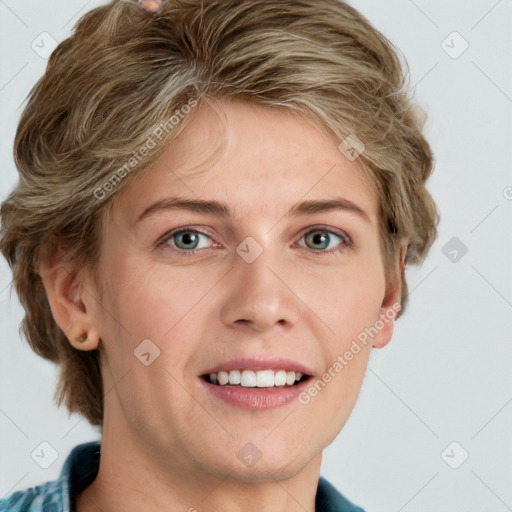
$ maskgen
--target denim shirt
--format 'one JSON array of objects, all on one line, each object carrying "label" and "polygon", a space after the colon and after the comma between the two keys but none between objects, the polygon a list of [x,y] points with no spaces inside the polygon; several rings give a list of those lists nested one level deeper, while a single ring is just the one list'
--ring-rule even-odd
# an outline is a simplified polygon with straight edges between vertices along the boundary
[{"label": "denim shirt", "polygon": [[[100,452],[101,445],[97,440],[75,446],[65,461],[60,475],[57,480],[45,483],[26,490],[14,492],[9,496],[0,500],[0,512],[73,512],[75,505],[74,501],[76,496],[93,482],[99,470]],[[316,512],[364,512],[364,510],[356,506],[344,497],[324,478],[320,476],[317,491],[315,505]]]}]

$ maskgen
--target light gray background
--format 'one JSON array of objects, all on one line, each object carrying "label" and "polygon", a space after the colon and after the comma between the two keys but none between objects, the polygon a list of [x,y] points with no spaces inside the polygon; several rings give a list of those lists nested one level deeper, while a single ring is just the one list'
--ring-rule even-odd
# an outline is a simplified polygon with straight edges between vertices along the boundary
[{"label": "light gray background", "polygon": [[[409,64],[418,102],[429,115],[425,129],[436,155],[437,165],[429,186],[442,214],[439,237],[422,268],[411,267],[407,273],[411,294],[408,312],[397,322],[394,339],[384,350],[374,350],[360,397],[350,420],[336,441],[325,451],[322,474],[353,501],[373,512],[478,511],[512,511],[512,374],[510,370],[512,351],[512,156],[512,1],[422,0],[355,0],[350,2],[402,50]],[[78,416],[68,417],[64,408],[57,409],[52,400],[57,372],[53,365],[34,355],[17,332],[23,314],[14,294],[9,294],[10,273],[4,260],[0,262],[0,322],[1,344],[0,373],[0,496],[56,478],[69,451],[77,444],[99,438],[99,433]],[[68,36],[79,15],[104,2],[80,0],[20,1],[0,0],[1,73],[0,78],[1,133],[0,142],[0,198],[4,198],[18,179],[12,159],[12,143],[21,105],[30,89],[43,72],[47,61],[30,47],[34,39],[42,47],[40,33],[47,32],[59,42]],[[45,440],[57,450],[59,456],[47,470],[39,467],[30,455]],[[466,255],[450,245],[445,246],[454,236],[469,249]],[[470,47],[455,59],[465,43],[452,32],[457,31]],[[470,456],[456,469],[451,468],[461,463],[466,451]]]}]

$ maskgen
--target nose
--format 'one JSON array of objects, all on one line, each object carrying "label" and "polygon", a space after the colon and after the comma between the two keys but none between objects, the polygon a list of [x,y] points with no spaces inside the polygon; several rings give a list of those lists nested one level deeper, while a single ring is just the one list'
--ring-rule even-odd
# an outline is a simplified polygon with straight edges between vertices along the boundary
[{"label": "nose", "polygon": [[296,324],[300,316],[302,303],[297,294],[297,280],[292,269],[287,265],[283,252],[274,251],[267,248],[253,261],[249,262],[237,254],[234,259],[232,271],[228,275],[228,283],[225,289],[226,293],[221,310],[221,318],[226,326],[244,330],[262,333],[276,328],[282,334]]}]

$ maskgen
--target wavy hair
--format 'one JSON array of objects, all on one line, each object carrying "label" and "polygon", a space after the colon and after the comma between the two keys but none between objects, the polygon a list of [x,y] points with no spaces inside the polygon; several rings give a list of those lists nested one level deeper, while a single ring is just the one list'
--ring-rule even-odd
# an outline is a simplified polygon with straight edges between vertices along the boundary
[{"label": "wavy hair", "polygon": [[[437,235],[438,212],[425,184],[435,165],[431,149],[422,132],[409,89],[407,63],[401,61],[398,50],[355,9],[340,0],[171,0],[160,13],[151,16],[141,10],[134,0],[116,0],[83,14],[70,37],[61,42],[51,55],[45,73],[30,92],[16,132],[13,153],[20,181],[1,206],[0,250],[12,268],[13,283],[25,312],[21,328],[34,352],[61,366],[55,397],[59,406],[63,401],[70,412],[82,413],[92,425],[103,425],[103,393],[98,351],[75,350],[54,320],[36,265],[61,247],[68,261],[93,267],[101,248],[103,219],[113,197],[123,190],[187,126],[187,118],[177,115],[192,98],[199,103],[209,99],[236,98],[279,109],[291,109],[323,125],[341,143],[350,135],[365,144],[357,163],[375,187],[379,199],[382,246],[387,278],[392,276],[399,241],[408,240],[407,263],[421,263]],[[156,147],[144,152],[139,149],[158,133]],[[407,302],[407,284],[403,273],[402,306]]]}]

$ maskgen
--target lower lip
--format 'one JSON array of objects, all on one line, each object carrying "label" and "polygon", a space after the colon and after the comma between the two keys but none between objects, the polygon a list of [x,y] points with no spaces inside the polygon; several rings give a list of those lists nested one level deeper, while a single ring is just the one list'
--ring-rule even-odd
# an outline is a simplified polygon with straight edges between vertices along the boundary
[{"label": "lower lip", "polygon": [[284,386],[269,388],[245,388],[240,386],[222,385],[212,384],[200,378],[207,391],[217,398],[231,405],[250,410],[265,410],[283,406],[295,400],[298,400],[298,396],[309,384],[309,378],[293,386]]}]

